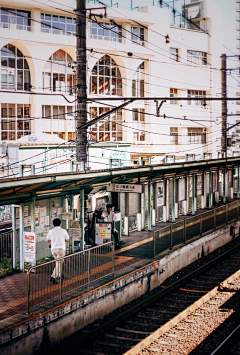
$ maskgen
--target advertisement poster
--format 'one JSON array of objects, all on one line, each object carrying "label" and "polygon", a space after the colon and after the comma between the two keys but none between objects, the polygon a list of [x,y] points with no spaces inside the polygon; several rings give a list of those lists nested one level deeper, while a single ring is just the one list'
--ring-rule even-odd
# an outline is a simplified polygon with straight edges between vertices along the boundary
[{"label": "advertisement poster", "polygon": [[164,182],[160,182],[162,183],[157,183],[157,207],[159,207],[163,205],[164,203]]},{"label": "advertisement poster", "polygon": [[198,175],[197,178],[197,196],[201,196],[202,194],[202,175]]},{"label": "advertisement poster", "polygon": [[217,173],[213,173],[213,192],[216,192],[217,190]]},{"label": "advertisement poster", "polygon": [[178,200],[181,201],[185,200],[185,179],[183,178],[184,179],[179,179],[178,192]]},{"label": "advertisement poster", "polygon": [[36,233],[30,232],[25,232],[23,233],[24,249],[24,262],[35,263],[36,263]]},{"label": "advertisement poster", "polygon": [[72,212],[63,212],[62,215],[62,220],[72,220],[73,219],[73,215]]}]

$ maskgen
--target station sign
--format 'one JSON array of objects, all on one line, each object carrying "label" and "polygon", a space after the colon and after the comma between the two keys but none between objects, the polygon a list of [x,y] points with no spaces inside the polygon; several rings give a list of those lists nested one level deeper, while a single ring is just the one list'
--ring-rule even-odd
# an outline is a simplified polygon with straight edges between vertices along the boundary
[{"label": "station sign", "polygon": [[134,193],[142,193],[142,185],[132,184],[111,184],[109,185],[108,185],[106,190],[110,192],[117,192]]}]

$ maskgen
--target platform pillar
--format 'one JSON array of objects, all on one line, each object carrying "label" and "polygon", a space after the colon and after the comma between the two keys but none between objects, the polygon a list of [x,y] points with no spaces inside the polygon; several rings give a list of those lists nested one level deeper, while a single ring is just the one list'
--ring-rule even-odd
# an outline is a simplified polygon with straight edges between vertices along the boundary
[{"label": "platform pillar", "polygon": [[84,238],[84,227],[85,223],[84,218],[85,213],[84,202],[84,189],[81,189],[80,192],[80,218],[79,222],[81,230],[80,246],[81,250],[84,250],[84,243],[85,245]]},{"label": "platform pillar", "polygon": [[143,183],[143,193],[141,195],[141,229],[144,230],[145,230],[145,186]]},{"label": "platform pillar", "polygon": [[237,197],[239,200],[240,196],[240,168],[238,165],[237,170]]},{"label": "platform pillar", "polygon": [[189,175],[187,175],[186,180],[186,214],[190,213],[189,212]]},{"label": "platform pillar", "polygon": [[195,199],[196,191],[196,183],[195,174],[193,174],[192,177],[192,215],[195,215],[196,208],[195,204],[196,206],[196,197]]},{"label": "platform pillar", "polygon": [[207,207],[212,208],[213,202],[212,186],[212,181],[213,177],[212,175],[212,171],[210,171],[209,174],[209,206]]},{"label": "platform pillar", "polygon": [[176,208],[175,203],[175,191],[176,191],[175,187],[176,179],[175,181],[175,177],[174,175],[172,182],[172,221],[174,224],[175,220],[175,206]]},{"label": "platform pillar", "polygon": [[170,220],[169,219],[169,215],[170,205],[169,200],[170,194],[169,183],[169,179],[167,179],[166,182],[165,187],[166,185],[166,221]]},{"label": "platform pillar", "polygon": [[19,209],[19,220],[20,224],[19,235],[19,240],[20,258],[20,270],[24,271],[24,258],[23,241],[24,223],[24,204],[20,204]]},{"label": "platform pillar", "polygon": [[129,193],[125,193],[125,210],[124,227],[124,233],[125,235],[129,235]]},{"label": "platform pillar", "polygon": [[151,231],[151,178],[148,182],[148,231]]},{"label": "platform pillar", "polygon": [[222,174],[223,191],[223,203],[226,203],[226,169],[223,169]]}]

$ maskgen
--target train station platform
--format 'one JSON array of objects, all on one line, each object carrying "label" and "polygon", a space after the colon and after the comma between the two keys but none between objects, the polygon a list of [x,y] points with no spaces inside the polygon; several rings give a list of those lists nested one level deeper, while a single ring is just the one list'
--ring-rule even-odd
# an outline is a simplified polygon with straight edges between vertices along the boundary
[{"label": "train station platform", "polygon": [[[35,347],[39,347],[39,337],[42,341],[47,328],[50,335],[50,342],[53,343],[59,340],[110,312],[120,307],[150,290],[158,286],[166,279],[182,268],[206,254],[210,253],[219,247],[231,241],[233,237],[230,231],[230,227],[237,224],[239,213],[232,216],[232,220],[218,228],[202,236],[198,236],[181,243],[153,258],[154,238],[154,233],[169,225],[173,229],[174,224],[170,222],[160,223],[152,227],[151,231],[132,232],[129,236],[123,236],[120,243],[120,249],[115,250],[115,270],[114,277],[108,276],[92,282],[89,289],[85,286],[63,295],[62,301],[59,296],[47,301],[43,298],[38,300],[39,305],[32,307],[30,315],[27,310],[27,301],[28,285],[26,272],[14,274],[0,279],[0,353],[4,349],[3,354],[23,354],[27,355],[26,348],[36,343]],[[194,219],[212,212],[216,217],[216,212],[224,206],[219,204],[210,209],[196,211]],[[191,219],[192,215],[178,217],[178,222],[190,220],[191,227],[195,222]],[[52,286],[47,275],[45,295],[52,290]],[[21,336],[26,336],[26,342],[21,342]],[[234,203],[238,205],[238,201],[229,201],[229,206]],[[9,352],[12,343],[14,347],[14,352]],[[24,350],[17,350],[23,346],[25,346]],[[230,218],[230,208],[227,208]],[[238,227],[236,235],[240,232]],[[39,279],[39,284],[44,280]],[[70,277],[67,282],[71,282]]]}]

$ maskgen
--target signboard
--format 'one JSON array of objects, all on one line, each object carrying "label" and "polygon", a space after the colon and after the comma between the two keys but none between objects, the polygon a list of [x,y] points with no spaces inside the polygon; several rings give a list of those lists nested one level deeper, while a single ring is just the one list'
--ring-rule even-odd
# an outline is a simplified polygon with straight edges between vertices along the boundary
[{"label": "signboard", "polygon": [[180,201],[184,201],[185,199],[185,179],[183,178],[181,179],[179,179],[178,188],[178,200]]},{"label": "signboard", "polygon": [[79,238],[81,237],[81,228],[70,228],[69,231],[69,235],[70,237]]},{"label": "signboard", "polygon": [[156,187],[157,191],[156,190],[157,196],[157,207],[163,206],[164,202],[164,182],[160,182],[162,183],[157,183]]},{"label": "signboard", "polygon": [[63,212],[62,215],[62,220],[72,220],[73,219],[73,215],[72,212]]},{"label": "signboard", "polygon": [[197,196],[201,196],[202,194],[202,175],[198,175],[197,178]]},{"label": "signboard", "polygon": [[111,240],[111,230],[112,226],[111,223],[96,223],[95,230],[95,242],[97,245],[101,245],[104,243],[110,242]]},{"label": "signboard", "polygon": [[132,184],[111,184],[109,185],[108,185],[106,190],[112,192],[123,192],[138,193],[142,193],[142,185]]},{"label": "signboard", "polygon": [[35,265],[36,261],[36,233],[30,232],[23,232],[24,250],[24,262],[34,263]]},{"label": "signboard", "polygon": [[213,173],[213,192],[216,192],[217,190],[217,173]]}]

